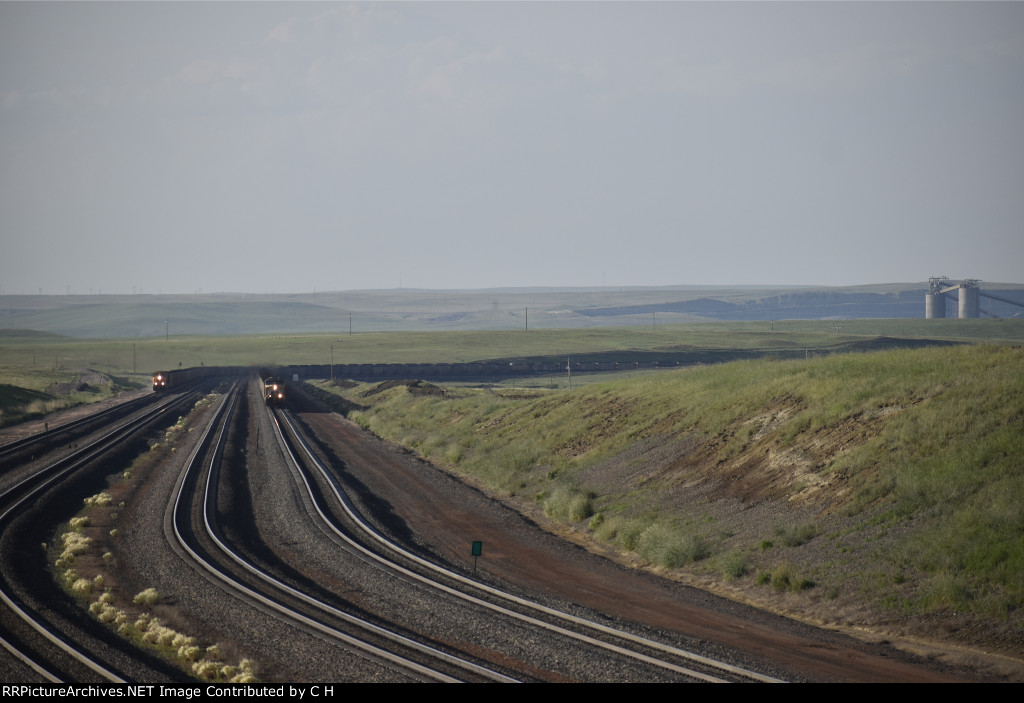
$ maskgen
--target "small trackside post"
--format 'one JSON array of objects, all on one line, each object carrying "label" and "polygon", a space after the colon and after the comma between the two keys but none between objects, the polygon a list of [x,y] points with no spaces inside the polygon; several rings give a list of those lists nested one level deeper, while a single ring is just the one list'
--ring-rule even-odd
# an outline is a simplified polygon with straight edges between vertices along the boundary
[{"label": "small trackside post", "polygon": [[471,553],[474,558],[474,562],[473,573],[475,577],[477,568],[477,561],[478,557],[482,554],[482,541],[472,541],[472,549]]}]

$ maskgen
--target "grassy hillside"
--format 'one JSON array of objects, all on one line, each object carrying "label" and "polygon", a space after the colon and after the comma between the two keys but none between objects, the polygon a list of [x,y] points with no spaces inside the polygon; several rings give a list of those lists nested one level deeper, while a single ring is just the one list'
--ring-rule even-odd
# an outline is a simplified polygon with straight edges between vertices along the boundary
[{"label": "grassy hillside", "polygon": [[755,599],[787,594],[805,611],[814,603],[835,615],[869,603],[877,621],[953,612],[996,625],[979,630],[998,640],[1001,626],[1018,633],[1024,613],[1024,349],[1010,347],[966,346],[852,354],[792,361],[748,361],[663,372],[631,380],[596,383],[570,391],[505,391],[395,386],[377,393],[367,385],[344,389],[321,382],[322,391],[346,396],[352,417],[375,432],[523,503],[583,537],[600,541],[649,564],[710,582],[748,589]]},{"label": "grassy hillside", "polygon": [[74,406],[96,402],[127,388],[127,384],[90,370],[54,370],[50,368],[38,368],[11,366],[0,363],[0,426],[14,424]]}]

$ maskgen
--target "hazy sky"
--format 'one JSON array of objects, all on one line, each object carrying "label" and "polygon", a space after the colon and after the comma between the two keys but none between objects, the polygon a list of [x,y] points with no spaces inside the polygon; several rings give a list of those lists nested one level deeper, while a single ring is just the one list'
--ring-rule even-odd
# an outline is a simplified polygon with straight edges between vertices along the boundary
[{"label": "hazy sky", "polygon": [[1024,3],[611,2],[361,3],[0,3],[0,289],[5,293],[295,291],[369,288],[714,284],[847,284],[924,280],[932,274],[1024,283]]}]

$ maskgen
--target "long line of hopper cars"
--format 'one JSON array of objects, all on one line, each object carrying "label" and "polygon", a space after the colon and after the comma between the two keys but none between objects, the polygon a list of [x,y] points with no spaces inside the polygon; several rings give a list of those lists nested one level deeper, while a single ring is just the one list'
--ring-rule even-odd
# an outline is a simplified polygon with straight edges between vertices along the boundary
[{"label": "long line of hopper cars", "polygon": [[[187,384],[198,379],[215,373],[220,374],[231,374],[248,373],[244,370],[227,368],[214,369],[209,367],[194,367],[187,369],[182,369],[165,372],[157,372],[152,375],[153,388],[154,392],[164,392],[178,389]],[[269,376],[261,380],[264,402],[270,406],[279,406],[284,405],[286,398],[286,384],[281,377]]]}]

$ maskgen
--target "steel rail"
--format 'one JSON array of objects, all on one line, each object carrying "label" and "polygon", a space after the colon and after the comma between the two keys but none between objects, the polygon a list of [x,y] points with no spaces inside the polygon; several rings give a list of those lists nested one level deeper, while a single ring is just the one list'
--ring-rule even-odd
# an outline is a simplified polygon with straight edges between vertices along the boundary
[{"label": "steel rail", "polygon": [[491,680],[508,683],[519,683],[517,680],[434,648],[342,611],[282,582],[252,565],[225,544],[216,533],[216,518],[212,517],[210,508],[216,504],[216,489],[212,485],[214,473],[212,463],[207,476],[207,485],[204,506],[204,522],[209,536],[224,552],[240,566],[255,576],[313,607],[324,611],[355,626],[372,631],[376,635],[417,651],[431,657],[440,659],[458,668],[466,669]]},{"label": "steel rail", "polygon": [[[508,593],[468,578],[420,557],[385,538],[363,519],[322,463],[298,432],[288,413],[281,413],[306,455],[330,486],[336,498],[349,516],[364,532],[381,545],[426,568],[471,588],[482,590],[492,596],[573,624],[698,664],[744,678],[762,682],[782,682],[777,679],[645,638],[566,613]],[[343,540],[372,559],[378,560],[409,577],[478,605],[574,639],[662,668],[705,682],[724,684],[725,680],[610,643],[506,608],[437,582],[372,552],[343,533],[325,513],[319,504],[275,417],[276,429],[303,480],[308,494],[321,519]]]},{"label": "steel rail", "polygon": [[62,679],[45,669],[14,645],[9,642],[4,638],[0,638],[0,645],[23,664],[31,669],[46,680],[52,683],[63,683]]},{"label": "steel rail", "polygon": [[[0,494],[0,502],[5,501],[17,491],[29,488],[22,496],[13,501],[0,515],[0,531],[10,517],[28,501],[35,498],[72,472],[106,452],[117,442],[137,431],[181,398],[169,401],[101,437],[82,448],[23,479]],[[127,682],[52,632],[37,618],[20,605],[14,597],[0,583],[0,600],[34,630],[64,653],[107,680],[117,683]],[[28,654],[22,651],[21,659],[27,663]],[[40,674],[48,678],[53,674]]]},{"label": "steel rail", "polygon": [[[173,512],[173,529],[179,543],[197,563],[212,575],[250,598],[287,617],[372,656],[434,680],[456,683],[460,680],[362,640],[307,616],[241,583],[202,557],[187,542],[177,522],[188,474],[192,469],[212,430],[224,412],[227,402],[226,398],[218,414],[210,424],[190,457],[186,468],[179,479]],[[208,535],[229,558],[255,577],[316,608],[327,612],[349,623],[422,652],[465,668],[476,668],[476,673],[491,677],[501,675],[403,637],[336,609],[289,586],[253,566],[228,547],[218,536],[214,528],[215,522],[209,515],[209,506],[215,503],[215,492],[210,488],[229,423],[225,417],[221,427],[207,473],[206,487],[203,499],[203,519]],[[237,391],[231,401],[237,405],[238,396]]]}]

